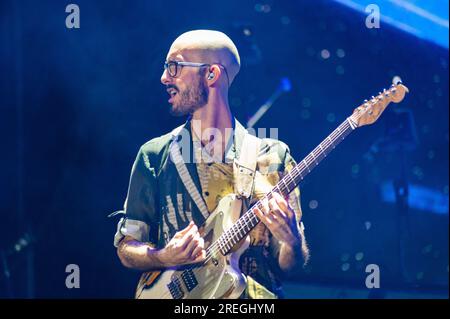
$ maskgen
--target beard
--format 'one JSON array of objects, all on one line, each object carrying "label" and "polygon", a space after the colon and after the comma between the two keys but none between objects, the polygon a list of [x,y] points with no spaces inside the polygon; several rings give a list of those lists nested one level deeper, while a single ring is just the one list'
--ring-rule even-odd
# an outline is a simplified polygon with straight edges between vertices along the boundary
[{"label": "beard", "polygon": [[178,95],[177,101],[173,102],[170,109],[170,114],[174,116],[182,116],[193,113],[202,107],[207,104],[209,95],[207,87],[203,78],[198,78],[197,83],[194,83],[189,87],[181,91],[177,87],[173,85],[168,85],[169,88],[172,87],[178,91],[177,95]]}]

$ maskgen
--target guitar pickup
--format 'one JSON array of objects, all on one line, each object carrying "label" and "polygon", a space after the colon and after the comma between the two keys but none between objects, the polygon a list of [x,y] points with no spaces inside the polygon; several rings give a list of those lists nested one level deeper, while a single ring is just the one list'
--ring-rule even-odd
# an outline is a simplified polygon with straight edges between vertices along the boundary
[{"label": "guitar pickup", "polygon": [[167,286],[171,294],[173,299],[181,299],[184,295],[184,293],[182,289],[181,284],[178,278],[173,279],[175,280],[170,281],[170,282]]},{"label": "guitar pickup", "polygon": [[195,276],[195,275],[191,269],[190,269],[182,272],[181,277],[182,278],[185,285],[189,292],[193,290],[198,284],[198,282]]}]

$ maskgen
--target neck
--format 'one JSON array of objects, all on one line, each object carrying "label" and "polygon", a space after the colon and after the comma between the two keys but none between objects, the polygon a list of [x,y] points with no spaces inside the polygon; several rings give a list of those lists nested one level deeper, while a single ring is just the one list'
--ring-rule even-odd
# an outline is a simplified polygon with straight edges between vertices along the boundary
[{"label": "neck", "polygon": [[191,128],[196,136],[201,139],[204,145],[211,142],[209,138],[214,129],[221,133],[219,137],[215,136],[214,147],[221,147],[222,156],[228,141],[231,136],[231,129],[233,126],[233,117],[229,107],[227,94],[218,95],[215,91],[210,91],[209,99],[207,104],[201,108],[195,111],[192,115],[192,124]]}]

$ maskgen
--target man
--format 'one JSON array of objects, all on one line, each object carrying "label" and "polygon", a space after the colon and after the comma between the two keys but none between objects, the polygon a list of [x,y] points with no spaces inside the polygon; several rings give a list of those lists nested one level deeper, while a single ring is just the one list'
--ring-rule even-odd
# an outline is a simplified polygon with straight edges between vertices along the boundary
[{"label": "man", "polygon": [[[234,44],[224,33],[208,30],[198,30],[185,33],[176,39],[169,50],[161,80],[170,96],[169,101],[171,113],[178,116],[188,115],[189,119],[182,128],[190,134],[187,153],[196,159],[193,163],[186,160],[186,167],[203,198],[209,214],[215,209],[221,198],[233,192],[233,160],[239,156],[245,130],[239,122],[232,117],[228,101],[228,90],[240,68],[240,57]],[[199,228],[208,216],[204,216],[193,201],[191,194],[184,185],[168,152],[173,138],[173,132],[149,141],[141,147],[132,170],[127,198],[124,207],[126,216],[119,223],[115,239],[118,255],[124,266],[143,271],[153,270],[201,262],[206,258],[205,244],[199,233]],[[247,279],[247,287],[242,298],[271,298],[282,297],[280,274],[307,262],[308,250],[304,237],[298,188],[287,199],[277,193],[270,202],[265,201],[262,210],[255,210],[261,222],[249,233],[251,244],[240,260],[240,267]],[[257,159],[257,170],[251,202],[263,197],[279,179],[295,165],[287,147],[284,143],[271,139],[263,139]],[[215,160],[204,160],[206,156]],[[216,133],[210,135],[211,129]]]}]

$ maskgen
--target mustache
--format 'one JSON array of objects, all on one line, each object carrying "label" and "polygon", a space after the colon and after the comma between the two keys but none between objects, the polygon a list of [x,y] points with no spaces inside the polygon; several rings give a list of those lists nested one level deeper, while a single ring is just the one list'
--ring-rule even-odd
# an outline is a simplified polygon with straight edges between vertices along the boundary
[{"label": "mustache", "polygon": [[179,92],[179,89],[175,86],[177,85],[169,84],[167,85],[166,86],[166,90],[173,88],[174,89],[178,92]]}]

